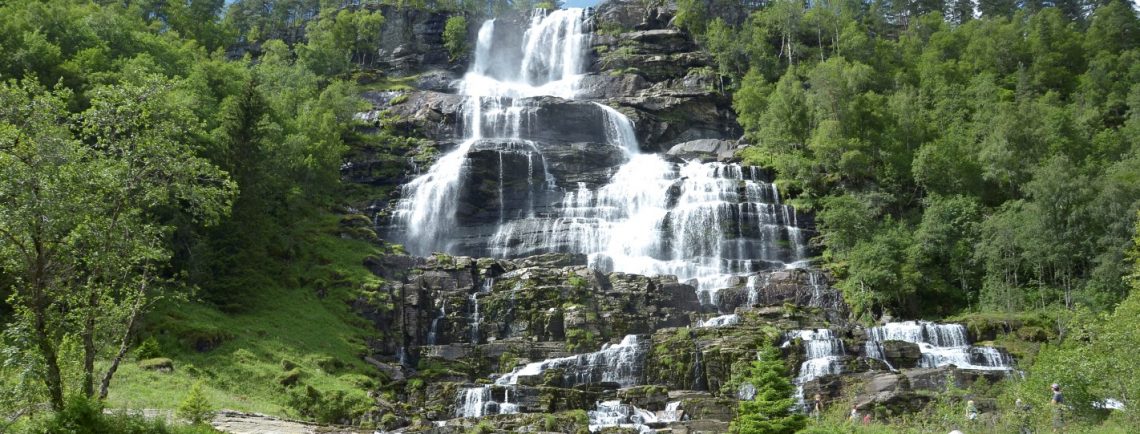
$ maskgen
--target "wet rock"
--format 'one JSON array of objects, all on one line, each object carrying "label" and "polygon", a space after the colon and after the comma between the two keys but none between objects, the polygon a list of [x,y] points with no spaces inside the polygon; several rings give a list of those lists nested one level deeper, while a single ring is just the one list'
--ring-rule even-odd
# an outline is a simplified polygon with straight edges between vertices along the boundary
[{"label": "wet rock", "polygon": [[704,162],[729,160],[733,158],[735,153],[736,143],[732,141],[713,139],[700,139],[675,145],[667,151],[667,155],[673,156],[686,160],[690,160],[695,159]]},{"label": "wet rock", "polygon": [[449,70],[439,69],[435,69],[423,73],[418,76],[415,81],[415,87],[422,90],[447,93],[455,93],[457,81],[461,78],[459,74]]},{"label": "wet rock", "polygon": [[917,344],[903,341],[896,341],[892,340],[879,343],[883,355],[887,362],[896,369],[913,368],[917,367],[921,357],[921,352],[920,348]]}]

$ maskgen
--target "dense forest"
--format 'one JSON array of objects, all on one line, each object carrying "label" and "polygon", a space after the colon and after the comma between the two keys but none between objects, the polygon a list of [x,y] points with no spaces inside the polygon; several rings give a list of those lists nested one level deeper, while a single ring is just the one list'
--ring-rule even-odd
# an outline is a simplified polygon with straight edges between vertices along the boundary
[{"label": "dense forest", "polygon": [[[738,1],[677,0],[674,24],[690,32],[713,57],[719,90],[730,94],[748,144],[738,155],[745,163],[774,169],[779,188],[799,209],[815,215],[820,263],[834,274],[856,321],[1005,315],[1049,319],[1051,341],[1022,364],[1027,378],[1000,391],[1001,400],[1035,396],[1034,405],[1047,405],[1040,392],[1051,382],[1064,381],[1078,419],[1095,430],[1106,416],[1093,403],[1108,395],[1129,406],[1123,423],[1139,423],[1140,363],[1129,351],[1140,342],[1136,223],[1140,206],[1140,16],[1124,1],[882,0],[770,1],[740,15]],[[364,142],[385,145],[402,160],[410,139],[388,135],[362,137],[355,115],[369,107],[359,93],[397,80],[375,66],[385,16],[380,9],[451,11],[444,38],[454,60],[466,55],[469,24],[508,11],[552,6],[550,2],[238,0],[180,1],[7,0],[0,3],[0,323],[0,433],[9,425],[48,432],[68,432],[65,418],[29,422],[22,416],[44,406],[54,412],[98,418],[86,400],[108,398],[119,366],[157,326],[149,314],[186,302],[208,307],[212,318],[254,311],[262,288],[313,287],[339,279],[366,293],[374,281],[325,267],[338,255],[316,250],[351,251],[349,264],[372,251],[339,237],[340,214],[363,193],[340,180],[345,155]],[[363,387],[339,393],[359,378],[344,376],[326,390],[292,394],[289,414],[327,422],[368,404]],[[776,433],[804,426],[829,433],[827,425],[794,418]],[[770,357],[755,366],[756,375],[778,376]],[[239,389],[241,373],[226,379]]]},{"label": "dense forest", "polygon": [[701,2],[680,2],[679,22],[699,34],[717,59],[718,72],[735,92],[734,104],[753,146],[744,153],[747,161],[777,169],[782,188],[798,195],[798,203],[817,212],[825,262],[842,277],[845,295],[858,314],[944,315],[964,308],[1007,311],[1083,305],[1098,311],[1113,306],[1127,294],[1128,252],[1140,197],[1139,119],[1134,108],[1140,101],[1140,23],[1130,5],[1120,1],[1103,4],[980,2],[976,18],[972,2],[817,2],[811,8],[795,2],[775,2],[756,12],[737,28],[711,16]]}]

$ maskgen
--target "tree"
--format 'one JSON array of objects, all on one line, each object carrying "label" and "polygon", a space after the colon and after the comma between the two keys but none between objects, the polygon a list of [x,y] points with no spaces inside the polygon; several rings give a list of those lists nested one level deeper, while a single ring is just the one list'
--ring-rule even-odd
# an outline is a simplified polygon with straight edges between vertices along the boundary
[{"label": "tree", "polygon": [[62,409],[66,400],[58,352],[62,341],[70,339],[83,343],[82,395],[95,396],[95,361],[100,351],[113,341],[119,347],[100,383],[99,396],[105,397],[110,382],[129,345],[135,323],[163,285],[162,269],[171,256],[164,241],[171,227],[159,218],[167,209],[181,209],[199,224],[212,224],[227,212],[233,186],[223,173],[192,153],[190,146],[195,124],[171,83],[162,78],[144,75],[141,82],[94,88],[91,107],[76,117],[68,116],[63,104],[69,95],[64,89],[51,92],[27,81],[0,84],[0,238],[0,270],[13,277],[10,300],[17,312],[14,320],[31,333],[31,349],[44,361],[40,374],[53,409]]},{"label": "tree", "polygon": [[467,45],[467,40],[468,24],[466,18],[462,15],[455,15],[448,18],[445,24],[445,28],[443,34],[444,45],[448,50],[450,59],[454,61],[460,58],[466,54],[468,50]]},{"label": "tree", "polygon": [[178,416],[194,424],[200,424],[209,422],[213,419],[214,411],[212,406],[202,390],[202,382],[196,382],[191,388],[187,395],[177,409]]},{"label": "tree", "polygon": [[793,397],[795,388],[789,379],[786,368],[779,356],[779,351],[774,347],[766,347],[759,351],[759,360],[753,361],[740,375],[739,384],[748,383],[755,387],[756,393],[753,399],[739,402],[737,416],[731,423],[730,432],[738,434],[768,434],[793,433],[803,428],[807,424],[804,415],[792,412],[795,404]]}]

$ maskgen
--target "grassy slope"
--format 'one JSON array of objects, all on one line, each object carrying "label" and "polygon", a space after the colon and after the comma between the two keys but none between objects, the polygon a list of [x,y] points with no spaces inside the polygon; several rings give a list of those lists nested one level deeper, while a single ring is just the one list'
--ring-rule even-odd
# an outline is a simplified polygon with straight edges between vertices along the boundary
[{"label": "grassy slope", "polygon": [[[286,360],[298,366],[302,373],[300,382],[322,391],[343,390],[358,394],[375,387],[376,371],[361,360],[366,338],[375,333],[367,323],[351,311],[346,301],[353,299],[362,287],[375,287],[380,281],[361,265],[364,258],[378,250],[375,246],[365,242],[340,238],[335,232],[336,218],[328,217],[305,232],[306,254],[295,261],[301,282],[315,282],[303,287],[265,287],[252,292],[248,311],[234,314],[224,313],[209,305],[195,302],[168,302],[149,314],[143,335],[153,335],[158,339],[165,355],[175,362],[175,372],[167,374],[141,370],[133,361],[124,364],[112,384],[109,406],[117,408],[175,408],[195,381],[202,381],[209,399],[216,407],[286,416],[297,416],[286,404],[288,390],[277,381],[286,372],[282,362]],[[217,347],[205,352],[196,351],[194,342],[221,336],[225,338]],[[317,287],[325,287],[328,293],[322,298],[317,296]]]}]

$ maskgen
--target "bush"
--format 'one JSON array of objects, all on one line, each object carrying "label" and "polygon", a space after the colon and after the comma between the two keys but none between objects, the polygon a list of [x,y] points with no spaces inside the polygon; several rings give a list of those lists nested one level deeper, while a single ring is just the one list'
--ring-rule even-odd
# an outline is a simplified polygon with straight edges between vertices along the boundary
[{"label": "bush", "polygon": [[41,434],[56,434],[60,433],[77,434],[206,434],[219,432],[206,425],[188,426],[167,425],[163,419],[149,419],[141,415],[124,413],[104,414],[102,404],[96,400],[91,400],[76,395],[68,400],[63,410],[52,415],[29,430],[30,433]]},{"label": "bush", "polygon": [[194,384],[185,399],[179,406],[177,410],[177,415],[196,425],[211,421],[214,415],[214,411],[211,405],[201,389],[201,382]]},{"label": "bush", "polygon": [[492,434],[495,430],[493,425],[488,422],[484,420],[480,422],[468,430],[466,434]]},{"label": "bush", "polygon": [[322,392],[306,384],[304,388],[296,388],[291,391],[288,398],[288,405],[298,412],[301,416],[313,419],[322,423],[340,423],[352,419],[368,410],[371,406],[371,401],[361,393],[351,393],[340,390]]},{"label": "bush", "polygon": [[135,350],[135,356],[137,360],[154,359],[163,357],[161,349],[156,339],[152,335],[142,342]]},{"label": "bush", "polygon": [[467,29],[468,25],[465,17],[461,15],[456,15],[448,18],[446,22],[443,34],[444,44],[449,53],[450,60],[454,61],[467,53]]}]

